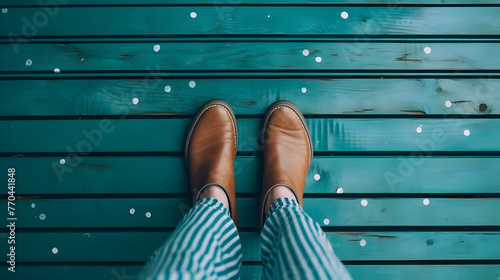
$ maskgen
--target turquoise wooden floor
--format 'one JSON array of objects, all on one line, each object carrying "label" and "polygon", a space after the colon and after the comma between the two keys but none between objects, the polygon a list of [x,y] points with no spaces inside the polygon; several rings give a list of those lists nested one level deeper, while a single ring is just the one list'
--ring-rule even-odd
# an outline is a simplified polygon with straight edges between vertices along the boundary
[{"label": "turquoise wooden floor", "polygon": [[[190,206],[187,177],[182,155],[184,137],[193,115],[205,101],[215,98],[226,100],[237,114],[240,133],[239,151],[235,167],[244,262],[241,279],[259,279],[261,271],[257,209],[261,177],[257,137],[265,109],[274,101],[284,99],[294,102],[306,115],[314,143],[315,155],[307,180],[305,210],[323,226],[335,250],[355,279],[500,279],[500,91],[500,0],[346,0],[342,1],[262,0],[41,0],[0,1],[0,169],[3,174],[0,217],[5,224],[15,217],[15,273],[9,272],[10,229],[2,227],[0,234],[0,279],[134,279],[153,250],[162,244]],[[14,217],[8,211],[8,168],[15,168],[15,196]]]}]

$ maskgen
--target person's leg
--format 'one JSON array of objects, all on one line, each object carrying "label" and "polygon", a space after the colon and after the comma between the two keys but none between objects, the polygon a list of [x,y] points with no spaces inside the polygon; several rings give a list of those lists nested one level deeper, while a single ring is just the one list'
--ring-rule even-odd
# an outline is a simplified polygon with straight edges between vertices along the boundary
[{"label": "person's leg", "polygon": [[154,254],[139,279],[238,279],[242,256],[240,240],[235,224],[229,215],[229,211],[220,200],[211,197],[207,197],[200,200],[184,217],[170,237]]},{"label": "person's leg", "polygon": [[302,210],[302,203],[306,176],[312,160],[312,142],[306,122],[299,110],[292,104],[288,102],[278,102],[270,106],[265,118],[262,139],[263,149],[262,154],[264,171],[263,176],[261,207],[261,226],[263,226],[261,237],[261,245],[264,279],[351,279],[350,275],[334,253],[330,244],[320,226]]},{"label": "person's leg", "polygon": [[[344,266],[335,254],[331,246],[319,224],[306,214],[295,198],[291,199],[285,195],[272,203],[269,209],[268,215],[261,234],[261,241],[262,261],[264,265],[263,272],[263,279],[352,279]],[[289,192],[293,197],[293,192]]]},{"label": "person's leg", "polygon": [[242,256],[239,236],[236,229],[237,221],[234,176],[234,163],[237,147],[237,128],[234,114],[227,103],[216,99],[205,104],[196,116],[187,136],[185,150],[185,156],[190,175],[191,193],[196,204],[183,219],[167,241],[154,255],[140,279],[238,279]]}]

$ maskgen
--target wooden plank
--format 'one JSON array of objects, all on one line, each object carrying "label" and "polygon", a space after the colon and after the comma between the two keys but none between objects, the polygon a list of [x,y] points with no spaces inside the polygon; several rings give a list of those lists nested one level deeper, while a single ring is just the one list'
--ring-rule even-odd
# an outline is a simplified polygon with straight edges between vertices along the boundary
[{"label": "wooden plank", "polygon": [[[14,73],[51,74],[55,77],[62,76],[66,73],[107,72],[119,73],[132,71],[137,73],[211,70],[212,71],[281,71],[286,72],[299,71],[370,71],[443,70],[471,71],[480,70],[499,70],[500,58],[494,55],[484,60],[484,53],[494,53],[498,48],[498,43],[405,43],[368,42],[364,43],[348,42],[341,43],[337,42],[326,43],[318,42],[173,42],[164,43],[154,42],[152,43],[111,43],[25,44],[18,46],[17,50],[8,44],[0,44],[0,59],[5,62],[0,65],[0,74]],[[311,53],[306,57],[302,53],[305,48]],[[155,46],[162,47],[158,52],[153,51]],[[425,48],[430,48],[431,52],[427,54]],[[53,72],[57,67],[61,73]],[[322,59],[318,64],[317,59]]]},{"label": "wooden plank", "polygon": [[500,265],[348,265],[347,268],[354,279],[404,279],[408,280],[429,279],[445,279],[464,280],[487,279],[493,279],[498,278],[498,271],[500,271]]},{"label": "wooden plank", "polygon": [[[237,6],[240,5],[267,5],[271,4],[290,5],[326,5],[330,6],[355,5],[390,5],[390,7],[396,7],[400,5],[437,5],[441,6],[454,5],[489,5],[500,4],[499,0],[449,0],[445,1],[439,0],[345,0],[337,2],[333,2],[328,0],[315,0],[311,1],[297,0],[267,0],[263,1],[253,0],[171,0],[167,2],[160,0],[104,0],[73,0],[69,1],[61,0],[56,1],[61,6],[91,6],[114,5],[122,6],[131,5],[137,6],[146,5],[159,5],[163,6],[176,5],[207,5],[207,4],[224,6],[223,5]],[[53,2],[49,1],[27,0],[18,0],[14,3],[7,0],[0,0],[0,6],[5,7],[36,6],[43,5],[52,6]]]},{"label": "wooden plank", "polygon": [[[327,237],[339,258],[343,261],[368,261],[381,260],[385,261],[452,260],[497,260],[500,256],[497,248],[500,243],[500,232],[379,232],[357,233],[333,233],[329,232]],[[16,262],[114,262],[147,261],[149,257],[160,245],[164,243],[169,234],[165,232],[91,232],[37,232],[29,233],[17,232],[16,237]],[[241,232],[243,260],[248,261],[260,261],[260,243],[259,232]],[[7,258],[6,254],[1,254],[0,259],[4,263]],[[366,240],[366,246],[360,246],[360,240]],[[58,254],[53,254],[52,250],[55,246],[58,250]]]},{"label": "wooden plank", "polygon": [[[500,217],[492,217],[491,212],[487,209],[497,203],[496,199],[458,199],[436,198],[381,199],[377,198],[365,199],[348,199],[342,200],[322,198],[308,199],[304,201],[304,207],[312,218],[325,224],[338,225],[363,226],[371,225],[376,226],[387,226],[397,224],[408,226],[416,226],[423,225],[442,226],[475,225],[492,226],[500,224]],[[322,207],[313,206],[316,204]],[[355,217],[352,213],[356,213]]]},{"label": "wooden plank", "polygon": [[[269,104],[280,99],[288,100],[300,105],[303,114],[475,114],[500,114],[500,99],[495,98],[495,89],[500,87],[500,80],[487,78],[481,79],[223,79],[192,79],[197,85],[193,88],[189,87],[190,79],[168,79],[147,78],[135,80],[8,80],[0,81],[0,100],[0,116],[92,115],[149,114],[194,114],[209,97],[228,101],[237,115],[263,114]],[[130,100],[139,94],[140,106],[132,106]],[[451,102],[450,107],[446,107],[446,100]]]},{"label": "wooden plank", "polygon": [[[450,157],[436,156],[422,159],[405,156],[378,156],[360,157],[346,156],[322,157],[316,156],[306,179],[306,194],[334,194],[341,191],[345,194],[368,193],[421,193],[425,194],[444,193],[499,193],[498,182],[498,175],[500,171],[500,157]],[[0,170],[16,168],[16,194],[25,196],[55,194],[188,194],[188,177],[183,157],[82,157],[78,159],[67,159],[66,169],[59,169],[61,157],[38,157],[0,158]],[[260,194],[261,163],[259,157],[237,156],[235,166],[236,184],[238,194]],[[321,175],[319,180],[313,179],[316,174]]]},{"label": "wooden plank", "polygon": [[287,72],[267,72],[257,71],[253,72],[243,71],[231,72],[230,70],[219,72],[211,72],[207,70],[185,73],[187,72],[149,72],[144,72],[104,72],[100,73],[88,72],[66,72],[60,75],[55,75],[51,72],[40,74],[34,74],[30,72],[19,72],[5,73],[0,75],[0,80],[43,80],[66,79],[129,79],[136,80],[151,79],[180,78],[184,79],[189,78],[190,80],[197,79],[241,78],[272,78],[276,79],[289,78],[306,79],[304,78],[323,79],[332,79],[369,78],[384,79],[388,78],[395,79],[420,79],[424,78],[439,79],[457,79],[461,78],[468,79],[481,79],[485,77],[495,79],[500,78],[500,74],[496,70],[486,71],[466,70],[424,71],[407,71],[393,72],[389,70],[380,72],[374,71],[320,71],[298,72],[293,71]]},{"label": "wooden plank", "polygon": [[[447,279],[462,280],[495,279],[498,275],[500,265],[348,265],[345,266],[349,271],[354,279],[401,279],[414,280],[425,279],[438,280]],[[105,265],[77,265],[69,264],[59,266],[49,265],[41,265],[31,266],[19,265],[15,267],[19,269],[14,274],[9,272],[5,269],[0,271],[0,277],[4,279],[21,280],[28,279],[36,274],[38,280],[85,280],[89,279],[100,280],[105,280],[114,279],[118,280],[135,279],[142,270],[142,266],[138,265],[119,266]],[[244,264],[240,271],[242,280],[257,280],[261,279],[262,273],[262,265]]]},{"label": "wooden plank", "polygon": [[[89,36],[172,35],[184,34],[195,35],[273,34],[288,35],[316,34],[333,35],[345,34],[354,35],[370,34],[383,35],[498,35],[500,20],[497,16],[500,12],[500,7],[427,7],[389,6],[381,7],[337,6],[290,6],[286,7],[272,6],[230,6],[222,7],[209,5],[196,7],[142,7],[138,9],[134,7],[80,7],[76,8],[62,7],[50,11],[37,8],[10,8],[0,18],[0,36],[22,36],[21,43],[38,36],[79,36],[84,35]],[[109,14],[113,14],[113,21],[121,24],[109,24]],[[345,11],[350,15],[344,20],[340,14]],[[190,17],[191,12],[197,13],[195,18]],[[92,24],[87,21],[89,17],[93,18]]]},{"label": "wooden plank", "polygon": [[[308,118],[307,122],[311,132],[315,152],[334,152],[347,151],[351,152],[382,151],[415,151],[414,156],[430,156],[437,151],[498,151],[500,147],[499,119],[388,119]],[[0,131],[9,136],[0,138],[0,152],[17,153],[50,152],[64,153],[68,156],[85,156],[92,152],[183,152],[185,136],[192,119],[183,118],[179,119],[160,119],[46,120],[0,120]],[[237,119],[239,130],[239,151],[259,151],[258,134],[262,120],[254,118]],[[33,141],[32,135],[37,135],[37,141]]]},{"label": "wooden plank", "polygon": [[[365,198],[361,196],[357,198],[348,197],[322,198],[304,198],[304,208],[310,216],[324,225],[335,226],[360,226],[364,227],[383,226],[497,226],[500,222],[500,216],[489,214],[500,209],[500,198],[424,198]],[[185,198],[45,198],[37,198],[18,196],[16,205],[17,228],[44,228],[75,227],[79,228],[96,227],[138,227],[143,228],[166,227],[175,227],[184,214],[189,210],[192,204],[191,199]],[[239,218],[241,227],[259,227],[258,211],[260,202],[253,198],[238,198]],[[7,219],[7,210],[1,216]],[[7,208],[5,201],[0,204]],[[132,215],[129,209],[134,209]],[[423,204],[427,201],[428,205]]]},{"label": "wooden plank", "polygon": [[[9,272],[5,266],[0,271],[0,276],[2,279],[19,280],[23,280],[33,278],[35,275],[37,280],[65,280],[69,279],[76,280],[86,280],[90,279],[97,280],[135,280],[144,267],[141,265],[102,265],[98,264],[92,265],[76,265],[72,264],[56,265],[28,265],[16,264],[16,269],[15,273]],[[255,271],[254,274],[257,273],[258,269],[247,269],[251,271]]]}]

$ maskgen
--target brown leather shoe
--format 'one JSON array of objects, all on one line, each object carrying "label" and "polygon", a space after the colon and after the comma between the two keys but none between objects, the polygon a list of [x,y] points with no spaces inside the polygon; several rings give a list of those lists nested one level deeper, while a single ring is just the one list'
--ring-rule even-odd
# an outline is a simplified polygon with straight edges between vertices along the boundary
[{"label": "brown leather shoe", "polygon": [[281,185],[289,187],[294,193],[300,205],[303,206],[303,196],[306,178],[313,156],[313,148],[310,133],[304,117],[297,107],[290,102],[286,101],[278,101],[271,105],[267,111],[263,127],[261,136],[263,167],[263,179],[261,203],[261,227],[263,226],[267,213],[264,213],[267,198],[270,191],[276,186]]},{"label": "brown leather shoe", "polygon": [[213,185],[217,185],[224,189],[228,197],[230,215],[237,225],[237,215],[235,195],[234,162],[237,149],[237,128],[235,115],[228,104],[219,100],[212,100],[203,105],[193,122],[187,136],[186,142],[185,155],[186,160],[189,170],[191,187],[194,203],[198,201],[201,193],[206,186]]}]

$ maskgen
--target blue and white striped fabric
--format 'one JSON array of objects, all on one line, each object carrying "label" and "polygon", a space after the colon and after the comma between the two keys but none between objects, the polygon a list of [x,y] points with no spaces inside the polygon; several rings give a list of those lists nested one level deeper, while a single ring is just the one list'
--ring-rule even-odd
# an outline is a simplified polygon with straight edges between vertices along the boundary
[{"label": "blue and white striped fabric", "polygon": [[[164,245],[155,252],[139,279],[238,279],[242,260],[241,244],[236,227],[227,210],[220,201],[212,198],[204,198],[197,203],[186,215]],[[352,279],[343,265],[335,255],[331,246],[320,226],[309,217],[295,200],[282,198],[274,202],[271,207],[261,235],[261,245],[263,268],[263,279]]]},{"label": "blue and white striped fabric", "polygon": [[306,214],[296,200],[285,198],[281,198],[273,202],[269,210],[268,215],[261,234],[261,245],[263,268],[263,279],[351,279],[351,276],[335,254],[331,246],[319,224]]},{"label": "blue and white striped fabric", "polygon": [[184,217],[164,245],[155,252],[152,259],[139,279],[239,279],[239,270],[241,266],[242,256],[240,239],[236,227],[227,210],[219,200],[212,198],[204,198],[197,203]]}]

